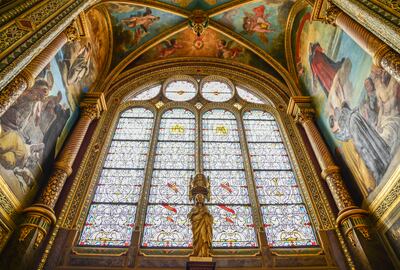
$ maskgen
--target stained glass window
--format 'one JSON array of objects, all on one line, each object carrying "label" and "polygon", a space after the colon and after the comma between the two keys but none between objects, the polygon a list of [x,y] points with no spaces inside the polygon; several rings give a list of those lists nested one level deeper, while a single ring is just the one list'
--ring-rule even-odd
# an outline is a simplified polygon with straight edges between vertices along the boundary
[{"label": "stained glass window", "polygon": [[141,92],[133,97],[132,100],[149,100],[157,96],[161,89],[161,85],[156,85]]},{"label": "stained glass window", "polygon": [[[240,111],[246,104],[239,102],[232,104],[225,102],[236,96],[249,103],[270,104],[251,91],[237,86],[235,92],[229,84],[221,81],[210,81],[200,81],[202,99],[197,93],[197,82],[191,79],[170,81],[162,94],[160,85],[148,88],[131,98],[131,100],[143,100],[157,111],[157,118],[150,110],[143,108],[130,108],[121,113],[100,173],[98,182],[79,241],[79,246],[99,246],[122,247],[131,245],[131,236],[137,221],[142,233],[141,245],[143,252],[147,248],[190,248],[192,239],[191,225],[187,216],[194,203],[189,201],[188,188],[190,177],[201,171],[211,180],[211,198],[207,205],[214,219],[213,230],[213,248],[257,248],[258,244],[254,222],[261,222],[265,228],[268,244],[272,247],[308,247],[317,246],[317,241],[284,143],[278,125],[273,115],[258,109],[245,112],[243,117],[244,131],[238,128],[238,120],[232,111]],[[197,120],[194,111],[198,113],[212,102],[224,102],[223,107],[207,111]],[[193,107],[193,111],[172,106],[170,100],[183,102],[193,100],[185,105]],[[150,153],[150,142],[153,135],[156,140],[155,151]],[[250,198],[249,192],[256,190],[257,202]],[[158,95],[164,95],[162,101],[151,100]],[[138,198],[148,198],[143,205]],[[135,212],[140,209],[140,218]],[[153,134],[153,126],[157,127]],[[247,138],[247,146],[243,144]],[[245,156],[248,148],[249,156]],[[146,212],[142,218],[142,211]]]},{"label": "stained glass window", "polygon": [[201,92],[204,98],[210,101],[217,102],[222,102],[227,101],[233,96],[233,92],[231,88],[228,84],[222,82],[216,81],[208,81],[210,82],[205,82],[202,87]]},{"label": "stained glass window", "polygon": [[231,112],[219,109],[215,109],[207,112],[203,115],[202,122],[202,151],[204,174],[210,177],[212,194],[211,193],[210,211],[214,218],[213,233],[213,247],[256,247],[257,243],[247,187],[242,152],[240,144],[236,118]]},{"label": "stained glass window", "polygon": [[190,223],[187,217],[191,207],[188,197],[188,187],[190,176],[195,175],[195,140],[196,136],[195,119],[193,113],[188,110],[176,108],[165,112],[161,119],[151,184],[149,202],[144,229],[142,246],[147,247],[190,247],[192,237]]},{"label": "stained glass window", "polygon": [[119,120],[104,163],[94,197],[80,238],[79,245],[86,246],[129,246],[131,241],[131,235],[134,227],[137,204],[144,180],[144,174],[153,124],[153,113],[147,109],[141,108],[131,108],[122,113]]},{"label": "stained glass window", "polygon": [[273,247],[302,246],[315,246],[317,245],[315,236],[293,172],[290,161],[277,124],[274,117],[269,113],[257,110],[253,110],[245,113],[243,117],[245,130],[246,133],[257,193],[261,207],[264,225],[269,245]]},{"label": "stained glass window", "polygon": [[265,102],[253,93],[250,91],[240,87],[235,86],[239,96],[246,101],[253,103],[261,104],[265,104],[267,102]]},{"label": "stained glass window", "polygon": [[165,95],[168,99],[176,101],[186,101],[191,99],[195,97],[196,93],[196,89],[193,83],[189,81],[184,81],[178,80],[180,81],[173,81],[168,84],[165,90]]}]

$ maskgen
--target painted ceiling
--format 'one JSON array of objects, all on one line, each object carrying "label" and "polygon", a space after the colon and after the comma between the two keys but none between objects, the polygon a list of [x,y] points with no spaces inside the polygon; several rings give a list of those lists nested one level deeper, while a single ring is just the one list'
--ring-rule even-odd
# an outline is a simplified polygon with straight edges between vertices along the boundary
[{"label": "painted ceiling", "polygon": [[[108,18],[113,37],[113,41],[110,71],[114,69],[122,70],[161,59],[168,59],[176,57],[200,57],[217,58],[236,61],[273,73],[278,74],[270,66],[279,66],[278,70],[287,69],[287,64],[285,53],[285,32],[288,15],[295,0],[242,0],[168,0],[150,1],[142,0],[140,1],[102,2],[94,8],[101,9]],[[209,15],[209,24],[204,33],[199,37],[189,28],[189,18],[194,10],[202,10]]]}]

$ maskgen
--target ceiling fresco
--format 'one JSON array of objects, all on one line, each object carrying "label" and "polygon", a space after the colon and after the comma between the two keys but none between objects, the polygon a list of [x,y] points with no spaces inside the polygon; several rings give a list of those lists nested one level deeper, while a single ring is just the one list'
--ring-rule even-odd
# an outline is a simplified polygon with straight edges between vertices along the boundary
[{"label": "ceiling fresco", "polygon": [[[271,67],[259,57],[251,51],[225,36],[211,29],[208,29],[198,38],[189,28],[179,33],[155,46],[145,53],[141,55],[138,59],[128,66],[129,68],[153,61],[177,57],[204,57],[225,59],[232,60],[247,64],[266,71],[273,72]],[[278,77],[280,75],[274,74]]]},{"label": "ceiling fresco", "polygon": [[[286,21],[294,0],[269,0],[247,1],[212,0],[160,0],[151,2],[147,7],[143,4],[119,3],[115,2],[102,4],[108,12],[110,24],[113,31],[113,52],[110,71],[118,65],[123,68],[127,65],[131,67],[157,60],[176,57],[209,57],[233,60],[267,71],[271,70],[270,64],[264,63],[265,57],[264,52],[286,68],[286,61],[284,47]],[[198,37],[184,24],[188,21],[190,12],[195,9],[208,10],[211,27],[208,27],[204,34]],[[140,46],[146,43],[149,44],[144,51]],[[126,58],[132,53],[131,60]],[[176,33],[172,37],[169,33]],[[180,6],[181,10],[175,8]],[[137,54],[132,54],[135,50]]]},{"label": "ceiling fresco", "polygon": [[152,8],[127,4],[112,3],[107,5],[110,14],[114,37],[113,57],[112,66],[116,66],[122,59],[141,45],[167,30],[168,29],[184,21],[184,18],[167,12]]},{"label": "ceiling fresco", "polygon": [[284,39],[286,23],[287,18],[294,1],[290,0],[265,0],[261,1],[257,1],[235,8],[213,17],[213,19],[234,31],[264,50],[286,67],[286,62],[284,54]]},{"label": "ceiling fresco", "polygon": [[157,1],[162,2],[174,5],[183,8],[190,10],[198,9],[207,10],[211,9],[223,4],[230,2],[232,0],[159,0]]}]

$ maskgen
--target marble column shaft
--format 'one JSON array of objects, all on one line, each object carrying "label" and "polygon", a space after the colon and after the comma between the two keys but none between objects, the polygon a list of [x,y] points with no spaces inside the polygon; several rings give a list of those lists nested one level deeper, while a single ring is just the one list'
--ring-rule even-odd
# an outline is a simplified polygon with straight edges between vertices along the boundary
[{"label": "marble column shaft", "polygon": [[0,92],[0,116],[4,114],[7,110],[19,97],[25,90],[31,88],[34,84],[36,78],[39,74],[49,63],[54,57],[59,50],[69,41],[73,41],[79,38],[78,31],[73,23],[68,27],[59,35],[37,56],[4,88]]},{"label": "marble column shaft", "polygon": [[340,9],[337,7],[332,5],[327,9],[326,16],[326,21],[331,24],[336,25],[349,35],[360,47],[372,57],[375,65],[380,67],[387,71],[388,73],[398,81],[400,81],[400,55],[391,48],[385,43],[369,31],[363,26],[354,20]]}]

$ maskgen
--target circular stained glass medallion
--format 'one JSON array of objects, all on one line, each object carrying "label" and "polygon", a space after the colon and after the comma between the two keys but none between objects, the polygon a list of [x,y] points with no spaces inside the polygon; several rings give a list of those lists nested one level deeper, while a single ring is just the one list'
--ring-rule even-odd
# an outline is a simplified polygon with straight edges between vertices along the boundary
[{"label": "circular stained glass medallion", "polygon": [[175,81],[173,81],[168,84],[165,90],[165,95],[168,99],[176,101],[186,101],[191,99],[195,97],[197,91],[193,83],[189,81],[179,80]]},{"label": "circular stained glass medallion", "polygon": [[222,82],[216,81],[208,81],[210,82],[205,82],[202,87],[201,92],[204,98],[210,101],[215,102],[223,102],[228,101],[231,97],[232,99],[233,93],[232,88],[227,84]]}]

